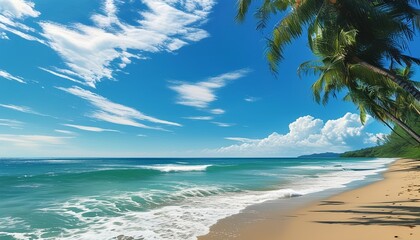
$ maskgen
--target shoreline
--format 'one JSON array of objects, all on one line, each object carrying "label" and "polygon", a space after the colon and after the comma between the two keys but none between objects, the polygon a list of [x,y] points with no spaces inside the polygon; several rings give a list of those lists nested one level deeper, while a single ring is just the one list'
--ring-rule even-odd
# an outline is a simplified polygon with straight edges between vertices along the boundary
[{"label": "shoreline", "polygon": [[236,215],[221,220],[211,227],[210,232],[206,235],[198,237],[199,240],[226,240],[231,239],[252,240],[256,239],[263,240],[304,240],[308,239],[319,240],[352,240],[356,239],[367,240],[405,239],[410,240],[420,239],[420,160],[400,159],[390,164],[386,172],[381,174],[384,179],[365,184],[352,189],[326,191],[309,198],[293,198],[282,200],[272,201],[251,207]]}]

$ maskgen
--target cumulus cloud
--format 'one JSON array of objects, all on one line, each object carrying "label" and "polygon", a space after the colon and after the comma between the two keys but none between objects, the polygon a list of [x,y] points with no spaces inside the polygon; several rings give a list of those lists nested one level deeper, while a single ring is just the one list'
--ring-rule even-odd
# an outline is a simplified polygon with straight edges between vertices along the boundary
[{"label": "cumulus cloud", "polygon": [[[178,82],[174,82],[170,89],[174,90],[178,95],[177,103],[182,105],[194,107],[200,109],[204,109],[208,108],[211,103],[217,100],[216,91],[221,88],[227,85],[230,81],[236,80],[245,76],[249,73],[250,69],[241,69],[231,72],[225,73],[215,77],[211,77],[203,81],[195,83]],[[225,111],[222,109],[211,109],[210,112],[214,114],[223,114]]]},{"label": "cumulus cloud", "polygon": [[[70,124],[63,124],[63,126],[65,126],[81,130],[85,131],[94,132],[119,132],[118,130],[108,129],[101,128],[97,127],[89,126],[78,125]],[[63,133],[62,129],[60,132]]]},{"label": "cumulus cloud", "polygon": [[280,134],[275,132],[262,139],[254,139],[239,137],[230,137],[225,139],[239,142],[240,143],[213,150],[209,150],[209,153],[228,156],[294,156],[313,153],[328,152],[341,152],[350,150],[361,147],[365,144],[371,145],[376,143],[377,137],[384,135],[382,134],[373,134],[365,131],[366,125],[362,125],[358,114],[346,113],[343,117],[325,122],[308,115],[297,119],[289,125],[289,132],[285,134]]},{"label": "cumulus cloud", "polygon": [[59,89],[83,99],[89,102],[95,109],[88,116],[94,119],[112,123],[117,124],[150,129],[163,130],[163,128],[148,126],[138,121],[145,121],[157,124],[162,124],[172,126],[181,126],[180,124],[160,119],[146,115],[139,111],[133,108],[122,105],[111,101],[104,97],[87,90],[74,86],[75,87],[68,88],[56,87]]},{"label": "cumulus cloud", "polygon": [[0,77],[4,78],[8,80],[16,81],[20,83],[26,83],[23,78],[17,76],[13,76],[13,75],[5,71],[0,69]]},{"label": "cumulus cloud", "polygon": [[381,143],[381,142],[383,143],[386,139],[387,135],[382,133],[377,133],[375,134],[371,133],[367,133],[367,135],[368,137],[364,139],[364,143],[366,144]]},{"label": "cumulus cloud", "polygon": [[186,45],[208,37],[208,33],[199,27],[206,21],[215,1],[211,0],[142,0],[143,6],[138,11],[139,19],[127,23],[117,16],[120,7],[133,8],[132,1],[122,1],[106,0],[101,13],[97,13],[91,16],[93,24],[89,25],[78,23],[66,25],[46,21],[41,23],[43,37],[47,40],[47,44],[59,54],[64,60],[69,69],[90,86],[94,86],[98,82],[105,78],[112,79],[114,71],[125,67],[134,58],[144,58],[144,54],[162,52],[173,52]]}]

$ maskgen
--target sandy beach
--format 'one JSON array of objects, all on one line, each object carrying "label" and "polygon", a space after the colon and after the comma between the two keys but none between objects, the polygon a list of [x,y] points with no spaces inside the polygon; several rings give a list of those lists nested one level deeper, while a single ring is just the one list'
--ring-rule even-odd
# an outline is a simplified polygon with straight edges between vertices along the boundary
[{"label": "sandy beach", "polygon": [[369,185],[342,193],[329,198],[310,203],[302,203],[298,209],[288,211],[284,209],[279,210],[274,205],[272,212],[268,203],[265,208],[248,211],[220,221],[210,229],[210,233],[198,239],[203,240],[228,239],[256,240],[338,240],[387,240],[396,239],[413,240],[420,239],[420,160],[401,159],[393,163],[384,175],[384,179]]}]

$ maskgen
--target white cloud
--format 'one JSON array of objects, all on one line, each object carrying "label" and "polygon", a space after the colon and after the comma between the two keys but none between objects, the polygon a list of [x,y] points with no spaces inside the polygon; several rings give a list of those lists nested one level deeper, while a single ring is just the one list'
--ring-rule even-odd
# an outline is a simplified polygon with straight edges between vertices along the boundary
[{"label": "white cloud", "polygon": [[88,25],[77,23],[67,26],[51,22],[40,22],[43,32],[42,36],[47,39],[48,45],[58,53],[64,60],[66,64],[79,78],[84,79],[89,86],[93,86],[104,78],[112,79],[114,70],[123,68],[130,63],[132,58],[144,58],[143,54],[162,52],[172,52],[192,42],[196,42],[208,37],[208,33],[199,27],[206,21],[215,1],[211,0],[142,0],[143,9],[138,10],[139,19],[133,24],[128,24],[118,17],[118,11],[119,7],[134,8],[131,1],[122,1],[106,0],[103,7],[102,14],[94,14],[91,18],[94,24]]},{"label": "white cloud", "polygon": [[305,116],[299,118],[289,125],[289,132],[286,134],[273,133],[262,139],[236,138],[226,138],[226,139],[240,142],[241,143],[220,148],[216,150],[209,150],[209,153],[218,155],[229,156],[294,156],[313,153],[328,152],[342,152],[362,147],[366,147],[365,143],[372,145],[376,140],[375,136],[383,136],[383,134],[373,134],[365,131],[366,126],[361,124],[359,115],[355,114],[347,113],[342,117],[337,119],[329,120],[325,123],[320,119],[316,119],[311,116]]},{"label": "white cloud", "polygon": [[21,106],[9,104],[0,104],[0,108],[1,107],[17,111],[25,113],[38,115],[43,116],[48,116],[37,112],[33,110],[29,107],[25,106]]},{"label": "white cloud", "polygon": [[368,137],[364,139],[364,143],[367,144],[376,144],[385,141],[387,136],[386,134],[380,133],[375,134],[371,133],[367,133]]},{"label": "white cloud", "polygon": [[211,116],[192,116],[190,117],[184,117],[185,119],[196,120],[202,120],[204,121],[213,120],[213,117]]},{"label": "white cloud", "polygon": [[44,67],[40,67],[38,68],[53,75],[61,78],[69,80],[73,82],[74,82],[84,85],[88,85],[85,83],[80,81],[66,75],[65,74],[50,70],[51,69],[42,68]]},{"label": "white cloud", "polygon": [[20,135],[4,134],[0,134],[0,142],[4,142],[9,143],[16,146],[23,147],[37,147],[47,145],[54,145],[65,144],[65,140],[70,138],[68,137],[61,137],[42,135]]},{"label": "white cloud", "polygon": [[141,134],[137,134],[138,137],[147,137],[147,135]]},{"label": "white cloud", "polygon": [[221,109],[212,109],[209,111],[213,114],[218,115],[226,113],[225,112],[225,110]]},{"label": "white cloud", "polygon": [[7,40],[9,40],[9,38],[5,32],[0,32],[0,39]]},{"label": "white cloud", "polygon": [[249,102],[255,102],[259,100],[259,98],[253,97],[248,97],[244,98],[244,101]]},{"label": "white cloud", "polygon": [[220,127],[230,127],[234,125],[234,124],[219,122],[211,122],[214,124]]},{"label": "white cloud", "polygon": [[[21,27],[21,25],[16,24],[18,23],[13,23],[14,27],[8,26],[7,24],[3,24],[2,21],[3,20],[2,17],[4,17],[0,15],[0,29],[2,29],[9,32],[14,34],[29,41],[36,41],[42,44],[45,44],[45,41],[28,33],[25,33],[24,30],[20,29],[21,30],[15,29]],[[8,37],[6,38],[2,38],[5,39],[9,39]],[[27,25],[22,25],[22,26],[26,26]]]},{"label": "white cloud", "polygon": [[87,126],[80,125],[68,124],[63,124],[63,126],[71,127],[74,128],[85,131],[96,132],[120,132],[117,130],[109,129],[105,129],[97,127]]},{"label": "white cloud", "polygon": [[59,89],[66,92],[81,98],[89,102],[96,109],[92,112],[88,116],[95,119],[112,123],[117,124],[143,128],[162,130],[161,128],[157,127],[148,126],[137,121],[145,121],[157,124],[161,124],[173,126],[182,126],[177,123],[159,119],[144,114],[137,110],[111,101],[104,97],[81,88],[76,86],[71,88],[66,88],[56,87]]},{"label": "white cloud", "polygon": [[23,78],[17,76],[13,76],[13,75],[3,70],[0,70],[0,77],[4,78],[8,80],[16,81],[20,83],[26,83]]},{"label": "white cloud", "polygon": [[224,139],[228,140],[235,141],[243,143],[253,143],[261,141],[261,139],[252,139],[248,138],[234,137],[227,137]]},{"label": "white cloud", "polygon": [[41,14],[33,8],[35,4],[31,1],[19,0],[0,0],[0,14],[10,18],[15,18],[20,19],[26,17],[37,17]]},{"label": "white cloud", "polygon": [[[194,107],[201,109],[208,108],[211,103],[217,100],[217,97],[215,91],[225,86],[231,81],[241,78],[245,76],[249,73],[249,69],[241,69],[235,71],[222,74],[218,76],[209,78],[204,81],[194,83],[178,82],[174,82],[170,89],[171,89],[178,93],[178,98],[177,103],[182,105]],[[214,109],[210,111],[215,114],[219,114],[225,112],[221,109]]]},{"label": "white cloud", "polygon": [[[37,18],[41,13],[34,9],[35,5],[32,1],[18,0],[0,0],[0,29],[10,32],[27,40],[33,41],[37,41],[40,43],[45,44],[45,42],[37,37],[32,35],[35,31],[34,29],[22,23],[22,20],[26,18]],[[3,35],[2,39],[8,39],[7,35]]]},{"label": "white cloud", "polygon": [[13,128],[20,128],[22,127],[24,123],[16,120],[6,119],[0,119],[0,126],[5,126]]},{"label": "white cloud", "polygon": [[59,133],[71,135],[74,135],[77,134],[71,131],[59,129],[55,129],[54,131]]}]

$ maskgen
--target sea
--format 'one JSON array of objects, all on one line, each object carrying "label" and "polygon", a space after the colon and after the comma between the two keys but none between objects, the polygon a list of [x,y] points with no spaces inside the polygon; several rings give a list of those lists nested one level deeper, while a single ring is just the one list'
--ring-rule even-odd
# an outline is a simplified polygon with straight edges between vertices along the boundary
[{"label": "sea", "polygon": [[79,158],[75,159],[0,159],[0,239],[35,239],[90,240],[94,239],[193,240],[199,236],[208,233],[210,227],[219,220],[238,213],[249,206],[277,199],[299,197],[332,189],[351,188],[356,182],[362,183],[381,178],[382,173],[394,159],[300,158],[183,158],[169,159],[165,158],[113,159],[108,158],[88,159]]}]

